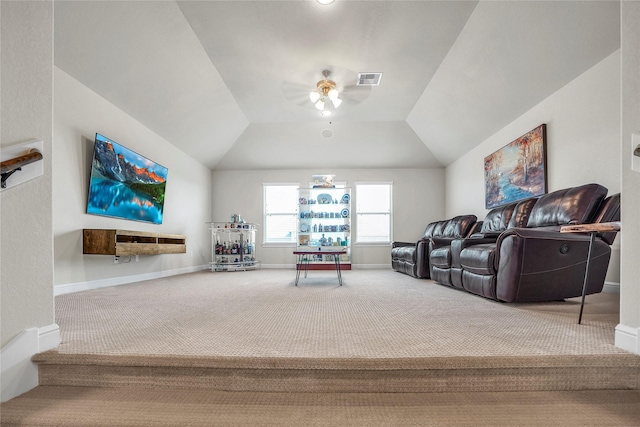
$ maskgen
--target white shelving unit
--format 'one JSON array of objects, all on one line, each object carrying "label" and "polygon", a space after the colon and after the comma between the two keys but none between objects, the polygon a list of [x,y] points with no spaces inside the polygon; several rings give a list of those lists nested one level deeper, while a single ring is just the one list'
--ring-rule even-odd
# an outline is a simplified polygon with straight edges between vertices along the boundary
[{"label": "white shelving unit", "polygon": [[216,222],[211,222],[209,228],[211,236],[211,244],[212,260],[210,263],[212,272],[219,271],[243,271],[256,269],[260,268],[260,262],[256,258],[256,247],[255,242],[256,224],[248,223]]},{"label": "white shelving unit", "polygon": [[346,250],[346,254],[340,256],[340,265],[343,270],[351,270],[350,252],[351,242],[351,188],[318,187],[314,188],[299,188],[298,194],[297,251],[317,251],[310,261],[309,269],[335,269],[334,255],[331,253]]}]

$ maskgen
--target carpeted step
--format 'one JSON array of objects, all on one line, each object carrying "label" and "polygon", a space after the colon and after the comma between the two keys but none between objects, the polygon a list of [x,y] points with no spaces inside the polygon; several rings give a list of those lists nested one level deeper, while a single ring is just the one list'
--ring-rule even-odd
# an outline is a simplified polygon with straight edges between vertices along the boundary
[{"label": "carpeted step", "polygon": [[40,386],[22,396],[0,405],[2,425],[41,426],[257,426],[457,426],[564,426],[637,426],[640,419],[640,391],[618,391],[614,390],[543,392],[390,393],[266,393],[136,388],[47,387]]},{"label": "carpeted step", "polygon": [[569,356],[484,357],[385,359],[353,359],[190,357],[109,356],[72,354],[60,354],[54,350],[36,356],[34,360],[39,366],[40,384],[47,386],[122,387],[164,388],[254,392],[356,392],[361,393],[511,391],[640,389],[640,359],[632,354]]}]

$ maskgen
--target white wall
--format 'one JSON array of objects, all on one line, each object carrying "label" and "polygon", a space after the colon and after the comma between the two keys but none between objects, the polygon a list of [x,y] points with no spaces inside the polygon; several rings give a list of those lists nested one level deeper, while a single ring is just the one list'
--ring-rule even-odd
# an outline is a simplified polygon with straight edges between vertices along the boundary
[{"label": "white wall", "polygon": [[32,138],[44,140],[44,175],[0,193],[1,221],[1,309],[2,313],[1,338],[2,347],[24,329],[54,324],[52,288],[53,284],[53,253],[51,212],[52,208],[52,118],[53,17],[52,2],[0,2],[1,12],[1,88],[1,143],[3,148]]},{"label": "white wall", "polygon": [[[354,187],[355,182],[370,181],[393,182],[393,212],[394,216],[393,231],[393,239],[397,241],[417,241],[428,223],[442,219],[444,215],[444,169],[337,169],[326,168],[322,170],[292,170],[282,171],[272,170],[250,171],[213,171],[213,217],[215,221],[228,221],[231,214],[239,212],[247,222],[263,224],[263,183],[293,183],[306,188],[313,174],[335,174],[335,181],[346,182],[348,187]],[[390,266],[390,246],[360,245],[352,245],[352,263],[354,268],[363,267]],[[263,247],[263,229],[259,225],[257,236],[257,256],[264,266],[294,267],[295,259],[292,253],[293,246],[281,247]],[[354,201],[357,195],[351,194]]]},{"label": "white wall", "polygon": [[34,138],[43,141],[43,175],[0,192],[0,286],[2,318],[0,332],[0,374],[1,400],[5,401],[37,385],[38,377],[37,367],[29,360],[36,353],[56,346],[60,343],[59,327],[54,323],[53,294],[52,188],[52,151],[53,39],[53,3],[40,1],[6,2],[0,3],[0,30],[1,50],[0,143],[3,148]]},{"label": "white wall", "polygon": [[616,345],[640,355],[640,262],[640,220],[640,173],[631,170],[632,153],[631,138],[632,133],[640,134],[640,26],[640,2],[622,2],[621,6],[622,94],[622,137],[621,141],[622,177],[622,224],[623,228],[621,245],[623,257],[621,271],[620,325],[616,328]]},{"label": "white wall", "polygon": [[[484,204],[484,158],[544,122],[547,126],[547,172],[549,192],[568,187],[594,182],[607,187],[610,194],[621,192],[620,152],[620,51],[618,50],[498,132],[452,164],[446,170],[446,210],[448,217],[457,212],[468,211],[483,219],[487,211]],[[607,277],[607,282],[619,282],[620,260],[620,236],[612,247],[612,257]]]},{"label": "white wall", "polygon": [[[122,282],[129,282],[159,274],[186,272],[207,264],[209,245],[206,222],[211,220],[211,171],[83,85],[61,70],[54,68],[54,142],[55,146],[53,178],[55,184],[53,189],[54,279],[56,289],[83,289],[79,284],[115,284],[119,277]],[[162,225],[111,218],[85,214],[94,138],[96,131],[168,168],[166,195]],[[187,237],[187,254],[171,254],[139,257],[139,262],[114,264],[112,256],[82,254],[82,228],[111,228],[183,234]]]}]

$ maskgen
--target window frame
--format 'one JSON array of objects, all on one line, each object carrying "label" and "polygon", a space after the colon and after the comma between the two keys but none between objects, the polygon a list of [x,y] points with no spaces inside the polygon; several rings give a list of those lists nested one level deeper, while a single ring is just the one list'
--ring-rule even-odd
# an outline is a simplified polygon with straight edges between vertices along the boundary
[{"label": "window frame", "polygon": [[[268,182],[263,184],[263,199],[262,203],[263,209],[263,222],[262,233],[263,237],[262,242],[262,247],[295,247],[296,243],[297,233],[296,228],[298,211],[297,204],[297,196],[300,185],[296,182]],[[294,211],[290,213],[288,212],[276,213],[276,215],[294,215],[294,224],[291,230],[291,241],[269,241],[267,238],[267,227],[268,223],[267,218],[268,215],[274,215],[273,213],[269,214],[267,212],[267,188],[272,187],[294,187],[295,193],[292,202],[295,207]]]},{"label": "window frame", "polygon": [[[355,232],[353,238],[353,244],[360,246],[389,246],[393,241],[393,181],[359,181],[354,183],[355,203]],[[361,213],[358,209],[358,203],[357,203],[359,195],[358,187],[367,185],[385,185],[389,186],[389,222],[388,226],[389,231],[388,240],[384,241],[361,241],[359,234],[359,224],[361,215],[376,214],[388,214],[385,212],[371,212]]]}]

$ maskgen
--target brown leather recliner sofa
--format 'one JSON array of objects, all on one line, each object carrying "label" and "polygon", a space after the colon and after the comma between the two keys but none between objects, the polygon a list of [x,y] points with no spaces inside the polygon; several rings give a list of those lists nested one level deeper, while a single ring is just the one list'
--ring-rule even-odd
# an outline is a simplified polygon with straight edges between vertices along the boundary
[{"label": "brown leather recliner sofa", "polygon": [[[480,232],[464,239],[454,239],[447,249],[445,245],[432,249],[433,278],[440,283],[460,288],[478,295],[503,302],[531,302],[559,300],[581,296],[590,236],[583,233],[559,233],[562,225],[616,221],[620,220],[620,194],[607,197],[607,188],[597,184],[587,185],[560,190],[539,197],[490,211],[483,223]],[[615,233],[604,233],[595,240],[591,258],[587,295],[602,291]]]},{"label": "brown leather recliner sofa", "polygon": [[439,221],[428,224],[421,238],[416,242],[392,242],[391,263],[394,270],[410,275],[417,278],[430,278],[430,271],[429,258],[431,239],[438,238],[447,242],[469,236],[475,229],[477,218],[475,215],[462,215],[446,220]]},{"label": "brown leather recliner sofa", "polygon": [[[510,228],[526,226],[531,210],[537,199],[528,199],[520,202],[516,202],[495,208],[486,215],[484,220],[478,223],[479,232],[475,232],[469,236],[469,244],[494,243],[500,234]],[[459,259],[460,247],[467,239],[445,240],[432,238],[430,255],[431,273],[431,278],[440,283],[462,288],[462,270]]]}]

